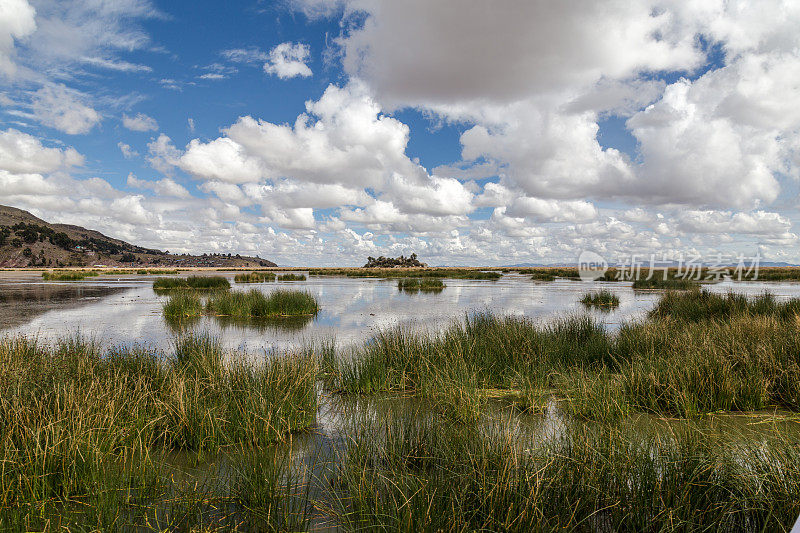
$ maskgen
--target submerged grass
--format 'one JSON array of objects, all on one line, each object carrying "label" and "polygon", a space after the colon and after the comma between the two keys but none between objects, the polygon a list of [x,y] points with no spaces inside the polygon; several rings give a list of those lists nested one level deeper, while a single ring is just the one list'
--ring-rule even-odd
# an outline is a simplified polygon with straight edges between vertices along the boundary
[{"label": "submerged grass", "polygon": [[443,424],[430,416],[407,414],[386,420],[372,419],[351,430],[347,448],[334,481],[341,489],[333,512],[348,531],[382,530],[397,531],[679,531],[789,531],[800,509],[800,450],[788,440],[772,437],[764,441],[734,442],[705,435],[693,428],[652,437],[603,426],[593,429],[577,427],[547,439],[538,438],[505,420],[482,427]]},{"label": "submerged grass", "polygon": [[611,333],[590,317],[566,317],[545,325],[517,317],[497,317],[487,313],[468,316],[437,335],[403,328],[384,329],[349,355],[338,358],[335,370],[325,377],[329,389],[348,394],[372,394],[378,392],[400,392],[454,405],[479,408],[476,398],[489,388],[520,392],[518,405],[536,410],[545,390],[563,400],[571,413],[584,418],[616,419],[633,409],[688,418],[715,411],[745,411],[777,407],[800,412],[800,330],[797,326],[800,299],[779,303],[769,296],[753,298],[693,291],[686,293],[667,293],[647,320],[623,325],[618,333]]},{"label": "submerged grass", "polygon": [[307,277],[303,274],[284,274],[277,277],[278,281],[306,281]]},{"label": "submerged grass", "polygon": [[162,291],[173,290],[200,289],[203,290],[226,290],[230,288],[230,284],[226,277],[218,276],[189,276],[185,278],[178,277],[176,278],[158,278],[153,283],[153,289]]},{"label": "submerged grass", "polygon": [[275,273],[262,271],[260,272],[253,272],[246,274],[239,274],[235,275],[234,279],[235,283],[255,283],[268,282],[275,281],[276,277]]},{"label": "submerged grass", "polygon": [[188,504],[174,493],[176,481],[169,476],[165,459],[167,453],[182,449],[196,454],[217,452],[232,446],[261,447],[309,427],[316,415],[316,361],[308,357],[287,355],[256,364],[241,357],[226,357],[218,341],[210,336],[187,336],[177,339],[172,355],[142,347],[116,348],[101,352],[97,344],[75,336],[48,347],[22,336],[0,340],[0,516],[0,530],[23,531],[56,528],[105,530],[122,529],[132,522],[141,525],[154,516],[169,514],[177,508],[188,510]]},{"label": "submerged grass", "polygon": [[398,280],[398,290],[408,292],[420,292],[418,291],[437,293],[441,292],[446,286],[440,278],[425,278],[421,279],[417,278],[403,278]]},{"label": "submerged grass", "polygon": [[586,293],[581,299],[580,302],[587,307],[612,308],[618,307],[620,302],[618,296],[612,292],[606,289],[602,289],[600,290]]},{"label": "submerged grass", "polygon": [[43,272],[42,275],[43,280],[52,281],[79,281],[89,277],[95,277],[99,275],[98,272],[89,270],[75,270],[71,271],[53,271]]},{"label": "submerged grass", "polygon": [[439,268],[353,268],[339,269],[330,268],[326,269],[310,269],[309,274],[313,276],[339,276],[373,278],[438,278],[461,279],[492,280],[496,280],[502,277],[502,273],[497,271],[486,271],[474,269]]},{"label": "submerged grass", "polygon": [[271,292],[268,296],[257,290],[252,290],[247,292],[222,292],[211,295],[205,305],[205,311],[210,314],[238,318],[260,318],[284,316],[313,315],[318,312],[319,306],[315,296],[308,292],[289,290],[278,290]]},{"label": "submerged grass", "polygon": [[697,281],[691,279],[668,277],[666,279],[662,277],[652,277],[649,279],[642,277],[641,278],[634,280],[632,285],[633,289],[658,289],[681,290],[689,290],[697,288],[699,286]]}]

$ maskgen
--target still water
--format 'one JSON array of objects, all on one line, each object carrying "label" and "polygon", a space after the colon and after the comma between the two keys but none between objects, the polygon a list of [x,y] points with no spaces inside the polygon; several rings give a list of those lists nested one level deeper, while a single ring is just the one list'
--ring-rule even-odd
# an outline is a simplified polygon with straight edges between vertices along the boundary
[{"label": "still water", "polygon": [[[229,278],[234,290],[258,289],[264,292],[289,288],[309,291],[317,297],[321,310],[314,319],[271,322],[225,322],[213,317],[201,317],[189,327],[217,335],[226,347],[253,353],[294,348],[311,339],[334,338],[340,347],[364,340],[378,329],[399,325],[438,330],[471,312],[490,310],[496,314],[517,315],[542,320],[586,311],[578,299],[588,290],[604,288],[614,292],[620,299],[620,307],[609,312],[588,311],[613,329],[626,321],[643,317],[661,295],[655,291],[633,291],[629,283],[588,283],[572,281],[532,282],[527,275],[507,274],[497,281],[447,279],[442,293],[410,293],[398,291],[396,280],[335,277],[309,277],[307,281],[234,284],[234,273],[215,273]],[[76,282],[43,281],[39,272],[0,272],[0,331],[5,335],[26,334],[48,341],[79,333],[108,345],[139,343],[169,349],[177,330],[162,318],[162,305],[168,297],[155,294],[152,288],[153,276],[102,276]],[[780,298],[800,297],[800,283],[721,282],[707,287],[716,292],[734,291],[754,295],[768,290]]]},{"label": "still water", "polygon": [[[527,275],[507,274],[497,281],[446,279],[446,289],[439,293],[408,293],[397,290],[397,280],[337,277],[309,277],[307,281],[235,284],[232,273],[210,273],[227,277],[235,291],[256,289],[265,292],[288,288],[310,291],[320,302],[320,312],[315,317],[300,321],[226,323],[215,317],[202,317],[189,326],[195,330],[209,332],[219,337],[226,347],[259,355],[265,352],[292,350],[309,340],[335,338],[339,347],[364,341],[379,329],[400,325],[435,330],[440,329],[472,312],[491,311],[497,314],[524,316],[543,321],[578,313],[589,313],[612,329],[627,321],[643,318],[661,296],[661,291],[634,291],[628,283],[560,281],[534,283]],[[169,298],[152,290],[153,276],[103,276],[76,282],[43,281],[39,272],[0,272],[0,336],[28,335],[51,341],[78,333],[101,342],[105,346],[143,344],[169,350],[178,331],[162,317],[162,305]],[[800,297],[800,282],[724,282],[704,286],[709,290],[722,293],[730,291],[752,295],[769,291],[779,299]],[[609,311],[587,310],[579,301],[585,292],[602,288],[614,292],[620,299],[619,307]],[[339,411],[323,408],[320,418],[321,426],[335,426],[329,418]]]}]

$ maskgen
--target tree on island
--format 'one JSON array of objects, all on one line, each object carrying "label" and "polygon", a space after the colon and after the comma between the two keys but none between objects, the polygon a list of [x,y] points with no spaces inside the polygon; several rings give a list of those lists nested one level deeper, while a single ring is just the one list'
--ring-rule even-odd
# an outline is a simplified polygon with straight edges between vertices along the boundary
[{"label": "tree on island", "polygon": [[367,262],[364,266],[364,268],[396,268],[427,267],[427,264],[420,262],[417,258],[416,253],[412,253],[409,257],[405,257],[402,255],[396,258],[388,258],[381,256],[377,258],[369,257]]}]

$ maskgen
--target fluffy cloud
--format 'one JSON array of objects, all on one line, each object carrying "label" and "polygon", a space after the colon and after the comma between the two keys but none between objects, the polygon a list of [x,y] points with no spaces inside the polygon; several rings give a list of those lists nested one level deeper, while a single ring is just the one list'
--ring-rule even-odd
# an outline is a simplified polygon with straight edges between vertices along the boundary
[{"label": "fluffy cloud", "polygon": [[170,178],[164,178],[160,180],[146,180],[138,179],[134,174],[130,173],[127,178],[126,184],[130,187],[141,189],[148,189],[160,196],[182,198],[189,198],[192,196],[187,189]]},{"label": "fluffy cloud", "polygon": [[9,78],[17,72],[17,66],[13,61],[14,52],[14,41],[25,38],[35,31],[36,27],[35,16],[35,9],[25,0],[6,0],[0,10],[0,72]]},{"label": "fluffy cloud", "polygon": [[12,129],[0,132],[0,170],[4,170],[14,174],[50,173],[56,171],[83,164],[84,158],[73,148],[62,149],[56,148],[50,148],[43,146],[40,140],[28,134]]},{"label": "fluffy cloud", "polygon": [[[390,199],[394,208],[406,213],[446,216],[463,215],[471,211],[473,195],[457,179],[433,176],[405,154],[409,132],[408,126],[397,120],[381,114],[380,108],[358,83],[343,88],[330,86],[319,100],[306,102],[306,112],[298,117],[293,126],[275,124],[244,116],[224,132],[226,136],[205,143],[192,140],[178,162],[181,168],[199,178],[211,181],[205,187],[225,201],[240,204],[245,201],[242,191],[221,184],[259,184],[269,180],[274,186],[245,188],[247,196],[259,202],[266,211],[271,204],[297,210],[300,197],[311,207],[363,206],[375,200],[365,189]],[[317,198],[310,198],[309,191],[317,191]],[[272,216],[272,220],[284,220],[279,216]]]},{"label": "fluffy cloud", "polygon": [[122,121],[124,127],[132,131],[142,132],[153,131],[158,131],[158,124],[155,119],[142,113],[139,113],[132,117],[125,114],[124,113]]},{"label": "fluffy cloud", "polygon": [[[703,57],[695,45],[695,33],[679,25],[672,10],[657,9],[655,2],[595,2],[587,0],[569,0],[554,3],[548,0],[512,0],[488,7],[480,0],[444,0],[433,4],[425,0],[398,2],[387,0],[354,0],[346,3],[349,12],[366,13],[365,20],[339,40],[343,54],[343,65],[348,73],[368,81],[381,97],[393,102],[428,105],[435,103],[450,105],[454,102],[487,100],[507,102],[529,97],[531,93],[553,93],[593,84],[601,78],[624,79],[643,71],[694,69],[701,64]],[[328,1],[308,0],[302,3],[310,9],[327,7]]]},{"label": "fluffy cloud", "polygon": [[86,97],[80,93],[69,89],[62,84],[44,86],[34,93],[32,101],[32,110],[35,117],[43,124],[71,135],[88,133],[101,119],[100,113],[85,103]]},{"label": "fluffy cloud", "polygon": [[312,75],[312,71],[306,64],[310,54],[310,50],[309,46],[301,43],[295,43],[285,42],[276,46],[270,51],[268,60],[264,65],[264,71],[269,74],[273,74],[282,79],[287,79],[295,77],[308,77]]}]

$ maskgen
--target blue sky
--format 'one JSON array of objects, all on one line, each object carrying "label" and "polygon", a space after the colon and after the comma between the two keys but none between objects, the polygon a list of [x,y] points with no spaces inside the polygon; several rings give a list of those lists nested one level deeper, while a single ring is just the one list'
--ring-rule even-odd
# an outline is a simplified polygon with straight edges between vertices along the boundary
[{"label": "blue sky", "polygon": [[0,202],[27,209],[48,220],[81,224],[120,238],[163,249],[257,254],[284,264],[335,265],[360,264],[365,256],[416,253],[433,264],[493,265],[571,261],[587,248],[615,260],[631,255],[760,255],[771,260],[796,261],[797,182],[800,147],[800,97],[797,86],[800,8],[781,1],[691,4],[663,1],[635,3],[503,0],[488,11],[480,0],[410,0],[402,5],[385,0],[290,0],[275,2],[163,2],[156,0],[3,0],[0,22]]}]

